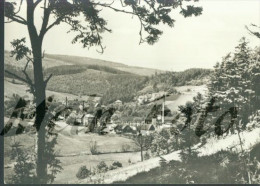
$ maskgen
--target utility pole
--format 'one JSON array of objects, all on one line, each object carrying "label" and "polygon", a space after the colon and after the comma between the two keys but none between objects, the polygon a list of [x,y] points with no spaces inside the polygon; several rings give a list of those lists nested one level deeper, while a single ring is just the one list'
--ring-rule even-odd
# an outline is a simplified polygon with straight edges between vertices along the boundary
[{"label": "utility pole", "polygon": [[162,110],[162,124],[164,124],[164,111],[165,107],[164,109],[165,105],[165,93],[163,96]]},{"label": "utility pole", "polygon": [[[65,101],[65,105],[66,105],[65,109],[67,109],[67,97],[66,95]],[[65,118],[65,114],[66,115],[64,111],[63,113],[63,117]]]}]

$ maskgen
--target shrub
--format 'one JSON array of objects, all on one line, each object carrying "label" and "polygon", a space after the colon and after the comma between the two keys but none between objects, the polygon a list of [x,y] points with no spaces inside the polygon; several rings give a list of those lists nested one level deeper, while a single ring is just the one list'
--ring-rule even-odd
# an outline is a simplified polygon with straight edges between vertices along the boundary
[{"label": "shrub", "polygon": [[118,168],[117,167],[112,165],[110,165],[109,168],[109,170],[113,170]]},{"label": "shrub", "polygon": [[91,176],[91,171],[86,168],[86,166],[81,166],[78,171],[76,175],[76,176],[78,179],[82,179],[87,178],[90,174]]},{"label": "shrub", "polygon": [[98,173],[99,172],[106,172],[108,169],[108,167],[104,161],[101,161],[97,166]]},{"label": "shrub", "polygon": [[122,163],[121,163],[118,161],[114,161],[112,164],[112,166],[118,167],[122,167]]},{"label": "shrub", "polygon": [[96,155],[99,154],[97,146],[97,142],[96,141],[92,141],[91,139],[90,144],[90,151],[92,155]]},{"label": "shrub", "polygon": [[[37,178],[35,174],[35,155],[34,151],[33,146],[29,148],[24,149],[20,143],[15,141],[11,146],[10,158],[16,162],[14,166],[14,173],[10,178],[10,182],[16,184],[34,184],[38,183],[39,180]],[[60,160],[58,158],[57,160],[56,152],[54,148],[57,143],[57,136],[53,135],[53,136],[46,135],[45,151],[46,157],[47,157],[46,162],[48,166],[48,171],[47,176],[42,180],[47,183],[52,183],[54,180],[57,174],[63,169],[60,164],[61,164]]]},{"label": "shrub", "polygon": [[34,170],[35,166],[31,157],[28,152],[23,149],[20,148],[20,144],[19,142],[15,142],[12,146],[11,155],[11,159],[15,159],[16,163],[14,166],[14,174],[10,177],[11,183],[17,184],[18,183],[23,184],[28,183],[26,184],[33,183],[34,181],[33,168]]}]

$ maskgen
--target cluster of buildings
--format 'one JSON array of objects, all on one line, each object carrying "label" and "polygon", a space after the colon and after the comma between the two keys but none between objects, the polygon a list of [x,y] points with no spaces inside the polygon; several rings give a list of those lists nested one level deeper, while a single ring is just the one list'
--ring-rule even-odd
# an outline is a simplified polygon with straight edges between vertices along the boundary
[{"label": "cluster of buildings", "polygon": [[[103,133],[126,134],[138,134],[136,133],[140,132],[143,134],[150,134],[150,133],[163,128],[169,128],[173,125],[172,124],[173,117],[170,117],[162,116],[162,114],[147,116],[146,120],[137,122],[127,123],[123,123],[118,121],[118,119],[113,121],[113,117],[108,117],[108,121],[107,119],[104,126],[102,122],[95,118],[97,113],[93,114],[86,112],[82,106],[81,104],[78,111],[74,110],[72,110],[68,117],[66,119],[64,118],[60,118],[66,120],[67,124],[78,125],[88,127],[93,124],[94,121],[96,127],[102,126],[102,131]],[[118,100],[113,103],[114,106],[119,106],[123,105],[123,101]],[[103,105],[95,105],[95,107],[99,107],[103,108],[104,111],[105,109]],[[113,113],[116,117],[118,111],[117,111]],[[161,94],[157,94],[154,96],[161,96]]]}]

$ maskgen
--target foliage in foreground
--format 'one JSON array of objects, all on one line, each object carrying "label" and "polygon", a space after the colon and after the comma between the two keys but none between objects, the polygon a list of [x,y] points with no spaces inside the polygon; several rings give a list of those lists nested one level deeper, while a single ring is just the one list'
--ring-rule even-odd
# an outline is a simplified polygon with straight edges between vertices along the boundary
[{"label": "foliage in foreground", "polygon": [[90,174],[91,176],[91,171],[90,170],[85,167],[87,166],[81,166],[78,171],[76,175],[76,176],[78,179],[82,179],[87,178]]},{"label": "foliage in foreground", "polygon": [[107,172],[109,170],[113,170],[122,167],[122,163],[118,161],[114,161],[109,167],[104,161],[101,161],[96,167],[91,170],[92,169],[89,169],[85,166],[81,166],[78,171],[76,175],[76,176],[78,179],[82,179],[89,178],[91,181],[92,179],[91,175],[92,176],[95,175],[99,176],[103,173]]},{"label": "foliage in foreground", "polygon": [[[22,145],[18,142],[15,141],[12,145],[11,147],[12,149],[10,154],[10,158],[16,162],[14,166],[14,173],[10,178],[10,183],[11,183],[18,184],[16,183],[25,184],[33,184],[37,183],[35,172],[36,165],[35,164],[35,152],[31,149],[24,149]],[[47,183],[53,183],[54,180],[57,174],[63,169],[60,164],[61,164],[61,160],[57,159],[56,152],[54,148],[57,143],[57,137],[56,135],[52,135],[52,136],[47,134],[46,137],[45,151],[46,155],[45,161],[47,162],[48,168],[48,173],[46,178],[43,179],[45,179]]]},{"label": "foliage in foreground", "polygon": [[[196,153],[192,153],[191,155],[188,155],[187,152],[182,153],[182,162],[176,161],[171,161],[166,164],[162,164],[161,167],[155,168],[148,172],[140,173],[130,178],[124,182],[119,183],[143,183],[150,184],[148,183],[159,184],[167,184],[178,183],[182,184],[193,183],[217,183],[221,184],[226,183],[248,183],[248,175],[242,159],[241,155],[233,152],[225,151],[221,151],[213,155],[198,157]],[[251,157],[248,163],[250,170],[251,175],[252,183],[259,183],[260,179],[259,172],[260,174],[260,169],[259,154]],[[258,147],[256,147],[250,152],[253,152]]]}]

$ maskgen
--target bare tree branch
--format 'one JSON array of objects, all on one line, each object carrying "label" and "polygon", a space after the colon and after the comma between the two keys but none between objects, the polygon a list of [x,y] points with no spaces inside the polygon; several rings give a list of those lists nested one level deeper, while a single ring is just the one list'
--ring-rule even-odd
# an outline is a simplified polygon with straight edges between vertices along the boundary
[{"label": "bare tree branch", "polygon": [[19,19],[24,22],[27,23],[27,21],[22,17],[17,15],[13,15],[18,19]]},{"label": "bare tree branch", "polygon": [[98,45],[100,46],[101,50],[101,51],[96,50],[97,52],[102,53],[104,52],[105,46],[104,48],[101,41],[101,37],[98,31],[97,25],[95,23],[94,26],[96,30],[98,39]]},{"label": "bare tree branch", "polygon": [[17,22],[24,25],[27,25],[27,21],[23,18],[19,16],[14,15],[12,16],[6,16],[7,18],[12,20],[13,21]]},{"label": "bare tree branch", "polygon": [[51,9],[46,7],[46,0],[44,2],[44,11],[43,20],[39,36],[41,38],[43,38],[46,32],[47,26],[48,24],[51,11]]},{"label": "bare tree branch", "polygon": [[34,5],[33,0],[29,0],[25,1],[27,2],[27,25],[30,37],[35,39],[39,39],[39,38],[34,22]]},{"label": "bare tree branch", "polygon": [[16,14],[20,12],[22,3],[23,3],[23,0],[20,0],[20,3],[18,11],[14,13]]},{"label": "bare tree branch", "polygon": [[27,83],[28,83],[25,79],[7,70],[5,70],[5,73],[9,73],[8,74],[13,76],[19,80],[24,82]]},{"label": "bare tree branch", "polygon": [[32,87],[33,90],[34,88],[33,83],[26,71],[28,66],[29,62],[32,62],[32,59],[28,57],[27,58],[27,62],[25,66],[23,71],[22,71],[24,74],[26,78],[27,83]]},{"label": "bare tree branch", "polygon": [[120,0],[121,5],[122,7],[126,7],[126,5],[122,2],[124,1]]},{"label": "bare tree branch", "polygon": [[139,41],[139,45],[144,42],[144,40],[142,36],[143,36],[142,33],[144,25],[139,15],[138,18],[140,22],[140,29],[139,34],[140,40]]},{"label": "bare tree branch", "polygon": [[92,4],[98,6],[109,8],[115,11],[115,12],[128,13],[126,14],[137,15],[135,14],[132,12],[131,12],[124,10],[115,8],[108,4],[96,3],[93,2]]},{"label": "bare tree branch", "polygon": [[62,16],[56,19],[56,21],[55,21],[48,26],[45,31],[46,34],[48,31],[49,30],[54,26],[60,24],[61,21],[66,18],[66,15]]},{"label": "bare tree branch", "polygon": [[37,0],[34,4],[34,8],[38,7],[36,6],[43,0]]},{"label": "bare tree branch", "polygon": [[[251,30],[251,28],[250,30],[248,26],[245,26],[245,27],[249,32],[251,34],[257,37],[258,38],[260,38],[260,32],[254,31]],[[255,27],[259,29],[260,29],[260,27],[256,26],[258,25],[251,24],[251,26]]]},{"label": "bare tree branch", "polygon": [[50,80],[53,75],[54,74],[50,74],[48,78],[43,82],[45,82],[45,86],[47,86],[48,81]]}]

